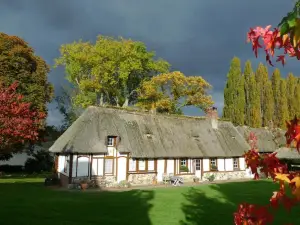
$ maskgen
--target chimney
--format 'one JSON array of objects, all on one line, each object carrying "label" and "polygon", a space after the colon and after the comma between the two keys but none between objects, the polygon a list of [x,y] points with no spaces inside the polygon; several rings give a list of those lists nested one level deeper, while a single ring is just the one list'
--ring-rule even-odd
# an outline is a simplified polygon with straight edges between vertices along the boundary
[{"label": "chimney", "polygon": [[210,122],[213,129],[218,129],[218,115],[217,108],[215,107],[211,107],[207,109],[206,112],[206,116],[209,122]]}]

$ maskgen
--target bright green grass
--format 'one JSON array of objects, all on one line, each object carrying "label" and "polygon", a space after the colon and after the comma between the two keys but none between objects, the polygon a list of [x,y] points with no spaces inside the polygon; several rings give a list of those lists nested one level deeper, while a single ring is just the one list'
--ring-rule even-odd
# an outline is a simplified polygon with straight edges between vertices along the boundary
[{"label": "bright green grass", "polygon": [[[0,216],[0,224],[19,225],[125,225],[174,225],[178,224],[183,225],[191,224],[196,225],[229,225],[233,224],[233,212],[237,209],[237,204],[246,201],[252,203],[267,204],[273,191],[278,187],[269,181],[256,181],[208,185],[202,185],[194,188],[182,187],[161,188],[144,190],[136,190],[120,192],[89,192],[52,190],[43,186],[43,179],[37,178],[27,178],[25,179],[0,179],[0,197],[1,201]],[[273,224],[286,224],[283,222],[293,222],[293,224],[300,224],[300,208],[298,207],[289,214],[282,210],[276,214],[276,222]]]}]

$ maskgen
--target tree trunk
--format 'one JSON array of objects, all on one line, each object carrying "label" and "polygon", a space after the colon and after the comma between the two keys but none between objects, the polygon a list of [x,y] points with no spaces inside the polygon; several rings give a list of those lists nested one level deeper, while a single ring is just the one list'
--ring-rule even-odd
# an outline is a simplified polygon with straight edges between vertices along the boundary
[{"label": "tree trunk", "polygon": [[103,99],[103,93],[97,93],[97,103],[99,106],[103,106],[103,102],[104,104]]},{"label": "tree trunk", "polygon": [[123,108],[128,107],[129,103],[129,98],[126,98],[122,106]]}]

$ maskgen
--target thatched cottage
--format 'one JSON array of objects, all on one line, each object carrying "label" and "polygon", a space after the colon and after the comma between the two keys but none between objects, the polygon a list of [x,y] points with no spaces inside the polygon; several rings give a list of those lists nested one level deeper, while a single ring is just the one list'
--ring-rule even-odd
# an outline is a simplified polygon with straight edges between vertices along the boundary
[{"label": "thatched cottage", "polygon": [[87,177],[103,182],[107,185],[112,185],[125,180],[133,184],[151,184],[153,180],[162,181],[166,174],[178,175],[187,180],[197,177],[202,181],[208,176],[214,174],[217,180],[243,178],[251,176],[246,170],[243,155],[250,147],[243,136],[231,122],[191,117],[158,115],[148,113],[98,107],[89,107],[69,128],[65,133],[60,136],[50,149],[51,152],[56,153],[57,170],[63,185],[69,184],[80,178]]}]

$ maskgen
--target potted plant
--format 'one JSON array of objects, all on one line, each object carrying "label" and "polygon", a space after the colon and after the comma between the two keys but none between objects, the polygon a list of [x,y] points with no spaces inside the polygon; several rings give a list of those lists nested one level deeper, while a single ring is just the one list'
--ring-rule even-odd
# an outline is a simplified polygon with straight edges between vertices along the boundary
[{"label": "potted plant", "polygon": [[189,172],[189,171],[188,167],[184,166],[180,166],[180,172]]},{"label": "potted plant", "polygon": [[194,177],[193,180],[196,184],[197,183],[200,181],[200,178],[198,177]]},{"label": "potted plant", "polygon": [[82,179],[80,182],[80,186],[83,191],[87,189],[88,187],[88,179]]},{"label": "potted plant", "polygon": [[213,165],[211,167],[212,172],[213,171],[217,171],[218,170],[217,166]]}]

